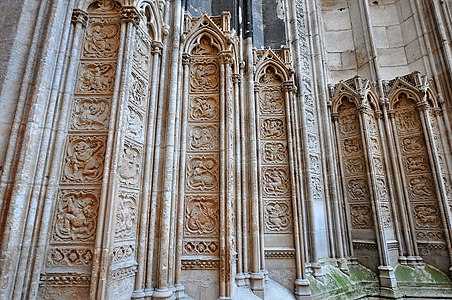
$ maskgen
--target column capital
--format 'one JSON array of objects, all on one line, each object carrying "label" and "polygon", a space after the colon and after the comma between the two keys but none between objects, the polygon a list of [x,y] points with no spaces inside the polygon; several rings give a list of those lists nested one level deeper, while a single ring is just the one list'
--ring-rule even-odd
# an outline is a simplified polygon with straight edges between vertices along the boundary
[{"label": "column capital", "polygon": [[286,92],[291,92],[295,93],[296,89],[296,88],[293,81],[286,81],[284,82],[283,83],[283,90]]},{"label": "column capital", "polygon": [[140,21],[141,16],[139,12],[135,6],[123,6],[120,13],[121,13],[121,19],[120,17],[121,22],[123,22],[127,23],[131,22],[135,25],[138,26]]},{"label": "column capital", "polygon": [[82,24],[83,27],[86,27],[88,20],[88,13],[80,9],[74,9],[72,15],[72,23],[76,24],[78,23]]},{"label": "column capital", "polygon": [[232,65],[233,60],[232,53],[232,52],[228,50],[226,51],[222,51],[219,56],[219,60],[220,64],[227,64]]},{"label": "column capital", "polygon": [[163,45],[163,43],[157,41],[153,41],[151,45],[151,53],[153,54],[157,54],[162,55]]},{"label": "column capital", "polygon": [[183,53],[182,56],[182,64],[185,65],[189,65],[191,61],[191,55],[187,53]]},{"label": "column capital", "polygon": [[241,78],[240,74],[236,73],[232,75],[233,82],[235,83],[239,83],[241,82]]}]

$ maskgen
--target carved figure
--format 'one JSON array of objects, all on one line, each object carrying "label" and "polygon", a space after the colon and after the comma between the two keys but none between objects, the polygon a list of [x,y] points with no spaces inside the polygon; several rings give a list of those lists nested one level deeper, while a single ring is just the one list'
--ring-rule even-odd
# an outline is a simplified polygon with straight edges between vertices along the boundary
[{"label": "carved figure", "polygon": [[79,79],[79,88],[80,92],[99,93],[111,92],[113,88],[114,79],[115,73],[115,66],[111,64],[93,63],[95,64],[85,64],[80,71],[81,75]]},{"label": "carved figure", "polygon": [[409,184],[411,192],[412,197],[424,198],[425,197],[431,197],[433,194],[432,185],[431,181],[428,178],[421,176],[410,179],[410,184]]},{"label": "carved figure", "polygon": [[217,161],[212,157],[204,156],[197,158],[192,158],[188,166],[188,170],[187,175],[188,179],[187,183],[189,187],[195,190],[211,190],[216,188],[218,183],[217,174]]},{"label": "carved figure", "polygon": [[200,150],[216,150],[218,147],[217,142],[218,144],[218,128],[212,125],[205,126],[201,125],[199,126],[193,126],[189,134],[189,141],[190,145],[193,149]]},{"label": "carved figure", "polygon": [[405,166],[407,171],[415,173],[416,172],[423,172],[429,170],[426,160],[425,156],[421,155],[419,155],[415,156],[407,157],[405,161]]},{"label": "carved figure", "polygon": [[96,195],[92,192],[78,191],[63,191],[60,200],[56,220],[54,238],[59,241],[86,241],[93,240],[96,227],[97,211],[98,204]]},{"label": "carved figure", "polygon": [[360,229],[367,229],[372,227],[373,221],[371,210],[369,206],[367,205],[357,204],[359,205],[351,205],[352,226],[355,228]]},{"label": "carved figure", "polygon": [[291,226],[291,210],[288,204],[284,202],[268,202],[265,208],[265,213],[266,227],[268,231],[274,231],[279,232],[286,231],[290,230]]},{"label": "carved figure", "polygon": [[210,63],[205,61],[202,63],[198,63],[193,65],[193,69],[192,69],[190,82],[193,89],[202,91],[215,89],[218,85],[219,80],[218,73],[218,66],[214,63]]},{"label": "carved figure", "polygon": [[271,118],[272,119],[265,119],[263,120],[261,130],[263,139],[264,138],[268,138],[272,139],[283,138],[285,137],[285,125],[283,121],[284,120]]},{"label": "carved figure", "polygon": [[98,22],[93,23],[87,28],[85,36],[84,51],[84,55],[87,57],[107,58],[114,55],[118,49],[119,45],[119,26],[116,24],[111,24],[107,19],[103,19]]},{"label": "carved figure", "polygon": [[132,193],[125,193],[123,192],[119,194],[118,203],[117,213],[116,217],[115,236],[118,238],[129,238],[135,236],[137,215],[137,195]]},{"label": "carved figure", "polygon": [[368,193],[367,184],[365,179],[350,179],[347,186],[348,188],[349,195],[351,199],[362,200],[367,198],[368,197]]},{"label": "carved figure", "polygon": [[286,149],[285,144],[284,144],[280,142],[277,142],[273,143],[266,143],[264,146],[264,156],[263,158],[265,162],[272,163],[282,163],[287,162],[287,153]]},{"label": "carved figure", "polygon": [[193,120],[214,120],[218,119],[218,107],[215,98],[211,97],[204,97],[200,96],[202,97],[197,97],[192,99],[190,107],[190,115]]},{"label": "carved figure", "polygon": [[105,151],[104,142],[93,137],[88,137],[73,138],[68,145],[67,155],[65,164],[63,180],[67,181],[82,182],[93,182],[97,181],[102,177],[103,171],[103,156]]},{"label": "carved figure", "polygon": [[438,211],[436,207],[436,206],[429,204],[421,204],[417,205],[414,205],[414,215],[415,213],[416,224],[421,227],[438,227],[440,224],[440,220],[438,217]]},{"label": "carved figure", "polygon": [[282,91],[278,90],[267,90],[260,93],[260,107],[261,113],[266,114],[283,114],[284,112],[284,97]]},{"label": "carved figure", "polygon": [[71,124],[74,129],[96,130],[100,130],[107,129],[110,112],[109,111],[109,103],[104,99],[77,99],[74,104],[73,115],[71,120]]},{"label": "carved figure", "polygon": [[359,154],[362,150],[362,148],[360,140],[358,138],[355,138],[351,139],[345,139],[343,143],[343,149],[345,153],[345,155],[350,155]]},{"label": "carved figure", "polygon": [[119,170],[119,174],[121,178],[121,182],[125,183],[125,184],[134,186],[138,185],[140,178],[140,172],[141,156],[140,151],[136,148],[126,143],[124,146],[125,147],[123,151],[122,162]]},{"label": "carved figure", "polygon": [[191,234],[201,235],[218,234],[218,208],[215,203],[215,199],[209,199],[202,196],[199,200],[193,199],[187,203],[186,212],[186,234],[193,235]]},{"label": "carved figure", "polygon": [[263,178],[263,188],[266,194],[276,196],[286,195],[289,190],[289,181],[287,172],[284,168],[280,168],[274,167],[276,168],[268,168],[264,171]]}]

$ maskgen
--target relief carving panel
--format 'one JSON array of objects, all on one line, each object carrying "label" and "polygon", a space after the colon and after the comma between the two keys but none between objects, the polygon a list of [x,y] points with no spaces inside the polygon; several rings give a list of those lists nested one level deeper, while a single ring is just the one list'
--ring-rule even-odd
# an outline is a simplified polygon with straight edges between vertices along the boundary
[{"label": "relief carving panel", "polygon": [[217,96],[196,96],[190,98],[190,110],[189,112],[190,120],[195,121],[219,121],[219,113],[218,100]]},{"label": "relief carving panel", "polygon": [[115,239],[119,240],[135,238],[136,232],[137,219],[138,209],[138,201],[139,197],[138,193],[130,192],[120,191],[118,196],[117,207],[116,221],[115,230]]},{"label": "relief carving panel", "polygon": [[119,167],[119,181],[124,185],[130,187],[138,187],[140,182],[141,175],[142,148],[131,143],[127,141],[125,141],[123,150],[121,163]]},{"label": "relief carving panel", "polygon": [[79,69],[79,73],[77,85],[76,90],[77,93],[110,93],[113,91],[114,81],[116,71],[116,67],[115,63],[81,63]]},{"label": "relief carving panel", "polygon": [[261,121],[261,138],[266,139],[285,139],[286,137],[286,131],[285,120],[281,118],[263,118]]},{"label": "relief carving panel", "polygon": [[290,186],[289,173],[287,167],[263,167],[263,176],[262,180],[263,192],[264,196],[276,197],[283,196],[289,196]]},{"label": "relief carving panel", "polygon": [[69,136],[66,150],[64,166],[62,174],[62,181],[70,183],[95,183],[101,180],[103,172],[106,137],[104,136]]},{"label": "relief carving panel", "polygon": [[217,236],[219,232],[219,218],[218,197],[214,196],[186,196],[185,223],[185,236]]},{"label": "relief carving panel", "polygon": [[191,92],[214,92],[218,91],[219,79],[219,69],[217,59],[194,59],[191,69],[190,80]]},{"label": "relief carving panel", "polygon": [[217,151],[219,148],[218,141],[219,143],[219,130],[217,125],[212,125],[189,125],[188,130],[188,145],[191,151]]},{"label": "relief carving panel", "polygon": [[292,218],[291,205],[289,200],[266,200],[265,203],[265,209],[264,213],[265,223],[265,227],[266,233],[281,232],[287,233],[292,231]]},{"label": "relief carving panel", "polygon": [[107,59],[116,57],[119,46],[119,32],[120,30],[117,18],[91,18],[86,29],[83,51],[83,57],[88,58],[103,58]]},{"label": "relief carving panel", "polygon": [[107,130],[109,125],[110,111],[110,98],[103,98],[96,97],[92,98],[76,98],[74,101],[71,120],[71,130]]},{"label": "relief carving panel", "polygon": [[72,189],[68,190],[62,190],[59,195],[55,220],[53,231],[52,240],[59,242],[90,242],[94,241],[97,221],[99,197],[99,192],[96,190],[81,190]]},{"label": "relief carving panel", "polygon": [[47,259],[47,267],[78,267],[89,266],[92,264],[93,256],[93,250],[88,248],[67,248],[60,247],[56,248],[51,248],[48,254]]},{"label": "relief carving panel", "polygon": [[193,191],[218,191],[218,174],[219,170],[218,159],[217,155],[210,155],[206,154],[206,155],[197,156],[193,155],[188,155],[187,174],[187,186],[188,190]]}]

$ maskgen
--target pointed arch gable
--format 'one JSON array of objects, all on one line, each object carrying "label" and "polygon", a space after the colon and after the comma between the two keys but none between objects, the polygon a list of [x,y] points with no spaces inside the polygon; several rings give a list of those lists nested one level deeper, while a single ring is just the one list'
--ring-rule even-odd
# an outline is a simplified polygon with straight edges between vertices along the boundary
[{"label": "pointed arch gable", "polygon": [[[277,56],[275,52],[269,49],[260,57],[256,64],[254,81],[257,82],[263,77],[269,66],[272,66],[275,71],[275,75],[279,76],[281,78],[281,82],[289,81],[291,77],[291,73],[282,60]],[[257,51],[259,50],[254,50]]]},{"label": "pointed arch gable", "polygon": [[185,53],[191,53],[196,46],[200,44],[202,38],[205,37],[209,38],[214,45],[218,48],[218,52],[226,51],[229,50],[228,38],[212,20],[211,18],[206,15],[201,16],[192,26],[192,30],[188,32],[185,38],[185,43],[183,51]]}]

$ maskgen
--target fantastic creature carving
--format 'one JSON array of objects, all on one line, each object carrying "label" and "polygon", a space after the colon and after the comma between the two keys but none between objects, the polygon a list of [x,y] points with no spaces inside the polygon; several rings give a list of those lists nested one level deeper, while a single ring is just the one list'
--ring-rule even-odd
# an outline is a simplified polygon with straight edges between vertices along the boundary
[{"label": "fantastic creature carving", "polygon": [[276,164],[280,164],[287,163],[288,159],[287,156],[287,152],[285,143],[281,142],[268,142],[264,144],[263,151],[263,161],[266,163]]},{"label": "fantastic creature carving", "polygon": [[261,114],[269,115],[280,114],[284,114],[284,107],[285,109],[284,100],[284,96],[282,91],[278,89],[276,90],[265,90],[260,93],[260,110]]},{"label": "fantastic creature carving", "polygon": [[265,223],[267,232],[291,232],[292,221],[290,205],[290,201],[283,201],[279,200],[277,201],[266,201],[265,210]]},{"label": "fantastic creature carving", "polygon": [[289,186],[289,181],[288,172],[286,168],[282,167],[267,167],[263,169],[263,179],[262,177],[264,195],[273,196],[283,196],[288,195],[290,184]]},{"label": "fantastic creature carving", "polygon": [[117,23],[117,19],[97,18],[92,18],[86,30],[84,46],[83,51],[83,55],[87,58],[111,58],[115,57],[119,47],[119,24]]},{"label": "fantastic creature carving", "polygon": [[54,227],[53,240],[61,242],[71,242],[75,241],[84,242],[93,241],[96,228],[96,224],[98,211],[98,192],[93,190],[61,190],[59,198]]},{"label": "fantastic creature carving", "polygon": [[115,230],[115,237],[117,240],[122,239],[134,238],[136,234],[137,211],[138,195],[135,193],[121,191],[118,196],[117,207],[116,221]]},{"label": "fantastic creature carving", "polygon": [[141,153],[142,151],[140,147],[136,146],[131,143],[126,142],[123,149],[122,160],[119,168],[120,182],[127,186],[135,187],[139,185],[140,180],[141,168]]},{"label": "fantastic creature carving", "polygon": [[91,183],[99,181],[102,177],[103,173],[103,164],[105,149],[105,137],[91,136],[71,136],[69,139],[65,161],[62,180],[65,182],[84,183]]},{"label": "fantastic creature carving", "polygon": [[108,124],[110,115],[110,99],[106,98],[77,98],[74,102],[74,106],[72,112],[71,125],[71,129],[76,130],[105,130],[108,128]]},{"label": "fantastic creature carving", "polygon": [[211,97],[207,96],[197,96],[190,99],[190,116],[191,120],[196,121],[218,121],[218,106],[217,102],[218,102],[217,98],[212,96]]},{"label": "fantastic creature carving", "polygon": [[219,130],[216,125],[197,125],[195,126],[193,125],[189,127],[188,143],[192,151],[193,150],[211,150],[213,151],[218,150],[218,136]]},{"label": "fantastic creature carving", "polygon": [[277,118],[267,118],[269,119],[264,119],[262,120],[261,131],[262,138],[267,139],[281,139],[286,137],[285,128],[285,123],[283,119]]},{"label": "fantastic creature carving", "polygon": [[440,227],[441,221],[440,223],[440,218],[438,216],[438,209],[436,205],[432,204],[426,204],[423,203],[419,204],[412,204],[416,223],[416,227],[421,228],[436,228]]},{"label": "fantastic creature carving", "polygon": [[190,83],[192,91],[199,91],[203,92],[208,91],[216,91],[218,88],[219,78],[218,69],[218,65],[215,58],[211,60],[207,59],[202,60],[196,60],[193,64],[191,70]]},{"label": "fantastic creature carving", "polygon": [[77,93],[108,93],[112,92],[113,88],[115,72],[116,68],[115,64],[111,63],[81,63],[79,71],[79,79],[77,89]]},{"label": "fantastic creature carving", "polygon": [[217,236],[219,227],[218,222],[219,213],[217,204],[218,200],[216,197],[206,196],[190,196],[186,198],[185,225],[185,235],[188,236],[194,235],[199,236]]},{"label": "fantastic creature carving", "polygon": [[351,220],[353,228],[358,229],[367,229],[371,228],[373,224],[373,220],[372,211],[368,204],[353,204],[351,206],[350,204],[351,216]]},{"label": "fantastic creature carving", "polygon": [[187,185],[189,189],[197,191],[212,191],[217,190],[218,184],[218,160],[216,156],[210,155],[203,155],[198,157],[194,157],[190,155],[188,164],[187,169]]}]

